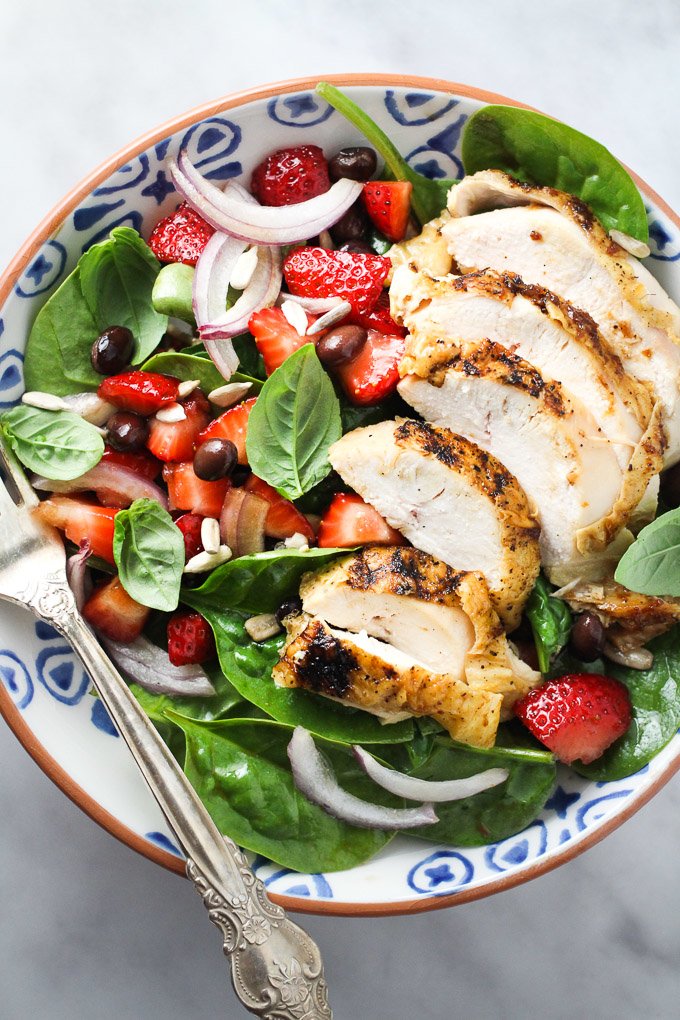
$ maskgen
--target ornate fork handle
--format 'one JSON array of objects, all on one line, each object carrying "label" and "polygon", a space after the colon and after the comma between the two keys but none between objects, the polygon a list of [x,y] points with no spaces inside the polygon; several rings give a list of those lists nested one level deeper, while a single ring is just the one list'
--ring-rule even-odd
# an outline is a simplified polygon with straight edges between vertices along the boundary
[{"label": "ornate fork handle", "polygon": [[18,600],[38,616],[54,625],[72,645],[131,752],[188,858],[186,869],[206,907],[211,921],[223,932],[225,953],[231,962],[232,980],[237,996],[249,1011],[268,1020],[331,1020],[320,952],[312,939],[269,900],[262,882],[254,876],[242,851],[221,834],[161,738],[77,610],[74,598],[62,570],[30,584]]}]

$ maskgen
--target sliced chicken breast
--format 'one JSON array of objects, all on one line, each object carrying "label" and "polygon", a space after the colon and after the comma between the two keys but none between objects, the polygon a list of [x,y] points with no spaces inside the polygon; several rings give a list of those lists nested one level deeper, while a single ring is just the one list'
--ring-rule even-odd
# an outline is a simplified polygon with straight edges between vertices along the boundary
[{"label": "sliced chicken breast", "polygon": [[465,273],[486,268],[518,274],[526,283],[544,286],[593,318],[607,342],[621,358],[627,372],[649,385],[663,406],[667,446],[665,455],[666,465],[680,460],[680,310],[639,262],[607,236],[588,208],[580,200],[552,189],[534,187],[518,182],[498,171],[484,171],[471,176],[450,190],[449,199],[450,220],[439,229],[459,271]]},{"label": "sliced chicken breast", "polygon": [[425,423],[407,420],[383,422],[352,431],[332,446],[328,454],[332,465],[345,481],[419,549],[429,553],[456,570],[477,571],[486,579],[495,609],[508,628],[516,627],[539,570],[538,529],[536,518],[531,514],[526,496],[511,473],[491,455],[467,439]]},{"label": "sliced chicken breast", "polygon": [[654,637],[667,631],[680,619],[680,599],[655,597],[633,592],[615,582],[611,576],[599,582],[590,582],[580,579],[565,588],[563,597],[575,612],[595,612],[605,626],[607,639],[615,649],[625,654],[643,646]]}]

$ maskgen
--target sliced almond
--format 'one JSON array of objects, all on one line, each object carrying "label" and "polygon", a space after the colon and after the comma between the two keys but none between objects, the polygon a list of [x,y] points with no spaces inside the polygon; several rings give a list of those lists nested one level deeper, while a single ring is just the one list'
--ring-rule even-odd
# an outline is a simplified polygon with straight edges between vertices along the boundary
[{"label": "sliced almond", "polygon": [[178,396],[180,399],[185,398],[195,391],[200,385],[200,380],[185,380],[180,383],[178,387]]},{"label": "sliced almond", "polygon": [[228,383],[213,390],[208,395],[208,399],[213,403],[220,407],[227,408],[237,403],[244,398],[253,384],[249,382],[236,382],[234,383]]},{"label": "sliced almond", "polygon": [[206,517],[201,524],[201,541],[205,552],[212,554],[217,553],[220,547],[220,528],[218,519]]},{"label": "sliced almond", "polygon": [[274,614],[262,614],[249,618],[244,625],[246,631],[253,641],[261,642],[276,635],[281,631],[281,627]]},{"label": "sliced almond", "polygon": [[216,552],[210,552],[204,551],[199,553],[190,559],[186,564],[183,573],[188,574],[200,573],[214,569],[224,563],[231,559],[232,555],[231,549],[225,545],[221,545]]},{"label": "sliced almond", "polygon": [[40,409],[52,411],[67,410],[72,410],[69,406],[61,397],[48,393],[40,391],[27,391],[22,396],[22,404]]},{"label": "sliced almond", "polygon": [[281,304],[281,310],[289,323],[296,331],[301,336],[305,336],[308,328],[308,320],[305,310],[297,303],[293,301],[287,300]]},{"label": "sliced almond", "polygon": [[343,301],[319,317],[306,331],[306,335],[311,336],[325,329],[330,328],[340,322],[351,312],[352,308],[351,304],[347,301]]},{"label": "sliced almond", "polygon": [[257,247],[251,247],[240,255],[236,262],[229,282],[231,287],[237,290],[241,291],[245,290],[251,280],[257,264],[258,252]]},{"label": "sliced almond", "polygon": [[308,539],[301,533],[297,532],[288,537],[284,541],[284,547],[290,549],[295,549],[301,551],[305,551],[309,549]]},{"label": "sliced almond", "polygon": [[165,423],[176,423],[186,419],[186,413],[183,406],[179,403],[173,402],[163,407],[157,412],[155,416],[158,421]]}]

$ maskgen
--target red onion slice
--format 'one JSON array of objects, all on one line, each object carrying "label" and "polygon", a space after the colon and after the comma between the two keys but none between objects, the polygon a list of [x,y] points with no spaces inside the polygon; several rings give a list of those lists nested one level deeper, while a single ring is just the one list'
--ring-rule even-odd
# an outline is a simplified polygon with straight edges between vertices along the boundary
[{"label": "red onion slice", "polygon": [[227,339],[245,332],[250,318],[253,313],[274,303],[280,291],[282,278],[281,257],[278,249],[268,246],[257,248],[257,264],[250,282],[231,308],[213,321],[200,327],[200,336],[210,354],[209,342],[220,339]]},{"label": "red onion slice", "polygon": [[109,505],[128,506],[138,498],[148,498],[156,501],[166,510],[168,506],[167,495],[158,485],[123,466],[107,460],[103,460],[93,468],[78,478],[66,481],[58,481],[39,476],[33,476],[31,480],[33,487],[40,491],[60,493],[69,493],[77,491],[93,491],[105,494]]},{"label": "red onion slice", "polygon": [[326,761],[318,750],[310,733],[301,727],[296,727],[287,749],[295,784],[307,799],[335,817],[356,826],[389,830],[406,829],[436,823],[438,819],[431,804],[423,804],[416,808],[406,809],[395,809],[361,800],[340,787]]},{"label": "red onion slice", "polygon": [[217,230],[251,243],[277,245],[289,244],[312,237],[337,222],[362,193],[362,184],[345,178],[334,183],[329,191],[303,202],[287,206],[269,207],[248,203],[232,188],[228,187],[223,191],[204,179],[183,151],[176,161],[168,160],[168,169],[176,189],[193,209]]},{"label": "red onion slice", "polygon": [[368,776],[377,784],[389,792],[408,800],[426,800],[432,803],[445,803],[469,797],[500,784],[508,778],[508,770],[503,768],[493,768],[469,777],[445,781],[428,781],[416,778],[384,766],[360,746],[354,745],[352,749],[356,759]]},{"label": "red onion slice", "polygon": [[218,230],[210,239],[198,260],[194,274],[192,296],[194,314],[199,328],[207,323],[219,319],[225,315],[227,292],[235,264],[246,247],[245,242],[236,239]]},{"label": "red onion slice", "polygon": [[212,683],[199,665],[176,666],[171,663],[166,652],[152,643],[146,638],[141,636],[128,645],[105,638],[100,639],[119,668],[133,681],[152,693],[173,696],[186,696],[209,697],[216,693]]},{"label": "red onion slice", "polygon": [[80,545],[78,552],[68,557],[66,561],[66,574],[68,583],[74,595],[77,608],[81,610],[88,598],[92,588],[92,583],[86,568],[87,561],[91,553],[91,548],[89,540],[83,540]]},{"label": "red onion slice", "polygon": [[220,517],[220,531],[222,543],[230,547],[234,558],[241,556],[263,551],[265,547],[265,526],[270,507],[268,502],[255,494],[240,488],[232,488],[227,492]]},{"label": "red onion slice", "polygon": [[312,314],[322,314],[331,310],[338,305],[343,303],[343,299],[339,297],[319,298],[310,298],[290,294],[282,291],[276,304],[281,305],[285,301],[291,301],[298,304],[307,311]]}]

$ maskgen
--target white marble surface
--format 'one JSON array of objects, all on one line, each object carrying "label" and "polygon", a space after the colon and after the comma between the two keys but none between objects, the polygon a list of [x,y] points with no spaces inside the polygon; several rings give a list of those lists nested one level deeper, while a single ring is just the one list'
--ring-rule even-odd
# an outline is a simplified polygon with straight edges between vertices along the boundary
[{"label": "white marble surface", "polygon": [[[127,140],[183,109],[232,90],[280,78],[354,70],[401,71],[448,78],[499,91],[546,110],[599,137],[676,207],[680,207],[678,106],[680,98],[680,8],[674,0],[543,2],[432,0],[427,5],[361,0],[261,0],[251,4],[136,0],[98,6],[86,0],[34,0],[28,4],[0,2],[0,126],[2,130],[0,263],[5,264],[28,232],[70,185]],[[680,926],[677,848],[680,841],[680,784],[674,783],[615,835],[560,871],[498,897],[435,914],[383,920],[306,919],[324,952],[337,1020],[416,1020],[510,1018],[670,1018],[678,1015]],[[138,1020],[196,1019],[246,1016],[233,1002],[217,937],[188,884],[145,861],[104,833],[54,788],[0,724],[0,1016],[5,1020]]]}]

